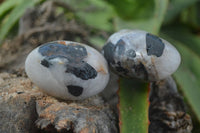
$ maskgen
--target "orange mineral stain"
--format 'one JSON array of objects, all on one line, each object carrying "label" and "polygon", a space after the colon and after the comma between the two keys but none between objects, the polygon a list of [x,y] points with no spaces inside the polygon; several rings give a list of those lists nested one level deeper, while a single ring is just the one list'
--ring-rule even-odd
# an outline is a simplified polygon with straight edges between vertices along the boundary
[{"label": "orange mineral stain", "polygon": [[66,45],[65,41],[58,41],[59,44]]},{"label": "orange mineral stain", "polygon": [[102,65],[100,65],[99,69],[97,71],[103,74],[107,74],[107,73]]}]

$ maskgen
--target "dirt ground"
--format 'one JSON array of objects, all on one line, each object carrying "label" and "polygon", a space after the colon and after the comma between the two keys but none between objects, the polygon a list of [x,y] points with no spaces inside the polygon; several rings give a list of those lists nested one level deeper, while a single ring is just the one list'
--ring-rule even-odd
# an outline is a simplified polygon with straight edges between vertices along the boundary
[{"label": "dirt ground", "polygon": [[[19,26],[19,32],[17,36],[4,42],[0,50],[0,128],[0,132],[5,133],[30,133],[47,132],[45,133],[65,132],[74,133],[72,132],[83,133],[119,133],[117,108],[118,98],[116,93],[117,89],[117,77],[115,76],[109,84],[109,93],[107,88],[102,94],[81,101],[63,101],[47,95],[39,90],[27,77],[24,70],[24,64],[27,54],[33,49],[43,43],[58,40],[66,40],[77,41],[91,45],[88,38],[94,32],[88,27],[75,20],[65,20],[63,14],[56,14],[54,8],[61,6],[65,8],[69,7],[65,3],[47,2],[33,9],[28,9],[20,21]],[[167,80],[152,83],[152,91],[150,97],[150,103],[151,101],[149,112],[150,125],[149,130],[150,133],[190,133],[192,129],[192,122],[190,116],[185,113],[185,106],[181,97],[176,90],[176,86],[172,78],[165,79]],[[98,31],[94,34],[101,34],[101,31]],[[106,33],[105,37],[110,33]]]}]

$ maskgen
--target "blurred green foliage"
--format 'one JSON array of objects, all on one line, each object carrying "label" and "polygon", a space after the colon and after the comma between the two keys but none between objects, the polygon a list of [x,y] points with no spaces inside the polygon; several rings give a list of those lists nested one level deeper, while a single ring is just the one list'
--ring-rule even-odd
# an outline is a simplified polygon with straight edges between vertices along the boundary
[{"label": "blurred green foliage", "polygon": [[154,12],[155,11],[151,9],[155,9],[155,7],[154,0],[147,0],[149,1],[141,0],[107,0],[114,8],[118,15],[122,18],[126,20],[144,19],[151,18]]},{"label": "blurred green foliage", "polygon": [[0,43],[6,36],[11,29],[16,24],[19,19],[24,13],[26,9],[32,7],[40,1],[38,0],[30,0],[32,1],[26,0],[16,0],[18,1],[12,0],[8,0],[4,2],[3,3],[0,7],[0,21],[1,19],[0,28]]},{"label": "blurred green foliage", "polygon": [[[194,125],[199,125],[200,117],[200,103],[199,105],[200,97],[200,68],[199,70],[200,62],[200,0],[128,0],[61,0],[64,1],[74,9],[73,15],[77,20],[91,27],[91,29],[99,31],[104,31],[110,34],[118,30],[126,28],[127,29],[141,29],[161,36],[173,44],[180,51],[182,58],[182,62],[180,67],[174,75],[178,85],[185,98],[194,121]],[[32,7],[37,4],[46,1],[44,0],[7,0],[0,5],[0,42],[11,33],[13,28],[16,24],[21,16],[28,7]],[[101,47],[105,44],[106,39],[100,36],[92,35],[89,41]],[[133,100],[128,100],[122,99],[129,104],[135,105]],[[200,132],[200,128],[194,127],[194,132]],[[142,98],[146,98],[146,96],[142,94],[137,94]],[[127,92],[122,91],[119,95],[123,96]],[[122,88],[126,88],[122,80]],[[142,110],[144,106],[142,106],[138,111]],[[144,104],[148,104],[145,101]]]}]

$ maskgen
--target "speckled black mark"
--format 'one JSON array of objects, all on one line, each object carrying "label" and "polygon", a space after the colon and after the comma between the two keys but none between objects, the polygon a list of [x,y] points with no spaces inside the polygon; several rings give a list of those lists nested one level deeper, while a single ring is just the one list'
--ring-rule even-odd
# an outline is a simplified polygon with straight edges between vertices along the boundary
[{"label": "speckled black mark", "polygon": [[135,50],[131,49],[126,52],[126,56],[130,59],[132,59],[136,57],[136,53]]},{"label": "speckled black mark", "polygon": [[87,63],[83,61],[83,62],[77,65],[69,64],[67,64],[67,68],[66,72],[72,73],[77,77],[82,78],[80,79],[86,80],[94,78],[97,76],[97,72],[92,66]]},{"label": "speckled black mark", "polygon": [[83,88],[79,86],[69,85],[66,87],[68,88],[68,92],[74,96],[76,96],[76,97],[81,95],[83,92]]},{"label": "speckled black mark", "polygon": [[[120,59],[125,53],[125,47],[126,43],[121,39],[118,41],[117,41],[116,45],[115,45],[110,42],[107,43],[103,48],[104,52],[104,56],[108,62],[110,66],[111,65],[114,65],[112,66],[116,69],[114,70],[118,72],[122,75],[127,75],[128,71],[129,73],[128,69],[127,69],[120,65],[122,64],[119,62],[115,62],[114,58],[114,57],[114,56],[118,56],[119,57],[115,57],[116,58]],[[117,55],[114,54],[117,53]],[[131,56],[133,56],[132,54]]]},{"label": "speckled black mark", "polygon": [[115,66],[115,70],[120,73],[126,76],[128,73],[129,72],[128,69],[122,67],[120,62],[117,62],[117,66]]},{"label": "speckled black mark", "polygon": [[49,68],[51,64],[52,65],[53,64],[49,63],[46,59],[44,59],[41,61],[41,65],[43,65],[45,67]]},{"label": "speckled black mark", "polygon": [[160,38],[151,34],[147,33],[146,36],[146,46],[147,54],[150,55],[154,55],[158,57],[160,57],[163,53],[163,51],[165,47],[165,45]]},{"label": "speckled black mark", "polygon": [[39,53],[41,53],[44,57],[45,55],[46,60],[44,60],[40,63],[46,67],[49,67],[50,65],[48,61],[49,60],[51,60],[55,58],[66,58],[67,60],[65,63],[66,69],[65,73],[71,73],[75,75],[75,76],[84,80],[86,80],[94,78],[97,76],[97,72],[94,68],[84,61],[82,60],[87,57],[87,51],[85,47],[84,46],[72,43],[73,44],[64,45],[54,42],[46,44],[45,44],[40,47],[39,49]]},{"label": "speckled black mark", "polygon": [[112,64],[116,63],[114,61],[114,55],[115,45],[110,42],[109,42],[103,47],[104,55],[104,56],[108,62],[110,64],[111,63]]},{"label": "speckled black mark", "polygon": [[115,49],[118,54],[118,56],[122,56],[124,54],[125,50],[125,43],[121,38],[116,44],[116,48]]},{"label": "speckled black mark", "polygon": [[139,64],[134,66],[135,72],[137,75],[141,76],[142,74],[142,78],[143,76],[145,80],[148,80],[148,73],[144,65],[140,62]]},{"label": "speckled black mark", "polygon": [[122,75],[127,75],[128,72],[130,72],[126,69],[120,66],[116,66],[115,68],[117,72],[124,74]]},{"label": "speckled black mark", "polygon": [[104,57],[105,57],[109,64],[114,64],[116,63],[114,59],[114,53],[117,52],[117,56],[119,56],[119,57],[123,55],[124,55],[125,51],[125,43],[121,38],[116,44],[115,46],[112,42],[108,42],[103,48],[104,53]]}]

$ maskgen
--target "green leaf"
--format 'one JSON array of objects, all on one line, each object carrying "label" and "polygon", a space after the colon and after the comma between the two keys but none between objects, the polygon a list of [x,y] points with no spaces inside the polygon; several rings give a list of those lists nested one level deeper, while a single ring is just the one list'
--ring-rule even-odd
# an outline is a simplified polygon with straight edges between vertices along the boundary
[{"label": "green leaf", "polygon": [[155,9],[151,9],[154,10],[154,14],[152,18],[148,19],[139,19],[131,21],[127,21],[129,22],[123,20],[119,18],[116,19],[116,23],[117,27],[116,28],[117,30],[122,29],[138,29],[145,30],[154,34],[158,34],[159,31],[163,21],[166,11],[168,3],[168,0],[155,0]]},{"label": "green leaf", "polygon": [[22,1],[23,0],[7,0],[3,2],[0,6],[0,20],[2,16],[8,11],[14,7]]},{"label": "green leaf", "polygon": [[14,25],[15,24],[16,24],[19,19],[23,14],[27,8],[34,6],[35,4],[39,2],[39,0],[30,0],[32,1],[26,0],[24,0],[10,12],[5,21],[1,24],[0,31],[0,41],[2,41]]},{"label": "green leaf", "polygon": [[195,30],[199,30],[200,28],[200,19],[199,14],[200,10],[199,6],[200,8],[200,2],[195,4],[194,4],[188,8],[181,12],[180,19],[181,22],[188,25]]},{"label": "green leaf", "polygon": [[178,40],[179,41],[189,49],[191,50],[200,57],[200,36],[195,35],[189,32],[191,31],[184,26],[169,26],[171,27],[166,27],[162,29],[162,32],[166,34],[170,37],[174,39],[174,40]]},{"label": "green leaf", "polygon": [[200,63],[200,59],[198,55],[192,51],[187,47],[185,45],[178,41],[176,41],[168,36],[164,35],[164,37],[168,39],[170,41],[176,46],[180,53],[182,58],[182,62],[180,67],[176,73],[174,75],[177,82],[185,97],[195,113],[199,121],[200,121],[200,105],[199,103],[200,99],[199,95],[200,97],[200,68],[199,70]]},{"label": "green leaf", "polygon": [[145,0],[107,0],[115,9],[119,16],[123,19],[128,20],[139,19],[143,19],[150,18],[153,14],[153,12],[152,7],[153,9],[155,5],[154,4],[154,0],[148,0],[148,2]]},{"label": "green leaf", "polygon": [[120,81],[120,87],[119,94],[120,100],[119,104],[120,122],[121,123],[120,128],[121,133],[147,133],[148,131],[148,87],[147,83],[139,82],[140,81],[135,81],[132,79],[127,79],[121,78]]},{"label": "green leaf", "polygon": [[165,22],[168,22],[172,20],[182,11],[193,4],[194,4],[200,0],[171,0],[169,5],[165,19]]},{"label": "green leaf", "polygon": [[86,0],[82,1],[78,0],[65,0],[65,2],[71,6],[76,10],[76,14],[83,22],[92,27],[98,29],[107,31],[111,31],[113,28],[112,23],[110,22],[114,15],[115,15],[114,11],[111,6],[104,1],[102,0]]}]

